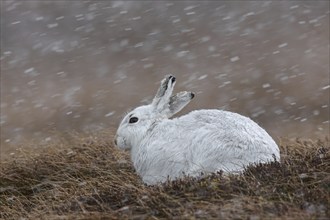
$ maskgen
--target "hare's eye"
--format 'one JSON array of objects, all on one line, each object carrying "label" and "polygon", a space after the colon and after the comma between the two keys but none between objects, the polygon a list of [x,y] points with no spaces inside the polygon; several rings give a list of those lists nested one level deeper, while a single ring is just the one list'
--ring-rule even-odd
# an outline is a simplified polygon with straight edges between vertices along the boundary
[{"label": "hare's eye", "polygon": [[135,123],[139,120],[138,119],[137,117],[133,117],[129,119],[129,123]]}]

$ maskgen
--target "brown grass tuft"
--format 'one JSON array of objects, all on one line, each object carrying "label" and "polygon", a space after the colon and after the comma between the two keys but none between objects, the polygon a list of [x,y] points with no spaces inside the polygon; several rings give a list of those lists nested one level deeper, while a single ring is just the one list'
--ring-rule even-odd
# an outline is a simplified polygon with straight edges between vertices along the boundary
[{"label": "brown grass tuft", "polygon": [[137,219],[144,218],[157,219],[161,218],[180,219],[192,219],[197,218],[212,219],[262,219],[266,218],[297,219],[329,219],[330,189],[330,153],[329,140],[281,140],[282,161],[265,165],[259,165],[248,167],[242,175],[232,176],[225,176],[220,173],[197,179],[188,177],[184,179],[166,183],[159,186],[145,186],[134,172],[128,154],[114,148],[110,139],[101,135],[87,138],[74,138],[69,142],[56,143],[36,153],[22,152],[19,155],[1,162],[0,175],[0,218],[5,219],[17,219],[21,218],[38,219]]}]

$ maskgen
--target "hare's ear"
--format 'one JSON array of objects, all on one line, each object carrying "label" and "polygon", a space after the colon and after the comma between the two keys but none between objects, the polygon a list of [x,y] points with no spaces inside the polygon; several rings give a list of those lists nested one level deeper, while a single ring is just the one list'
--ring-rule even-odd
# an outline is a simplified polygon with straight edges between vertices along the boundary
[{"label": "hare's ear", "polygon": [[195,96],[196,95],[192,92],[182,91],[170,97],[169,107],[169,111],[167,114],[168,118],[172,116],[184,108]]},{"label": "hare's ear", "polygon": [[175,77],[171,75],[167,75],[161,82],[161,84],[151,104],[156,112],[162,114],[168,110],[170,100],[176,80],[176,78]]}]

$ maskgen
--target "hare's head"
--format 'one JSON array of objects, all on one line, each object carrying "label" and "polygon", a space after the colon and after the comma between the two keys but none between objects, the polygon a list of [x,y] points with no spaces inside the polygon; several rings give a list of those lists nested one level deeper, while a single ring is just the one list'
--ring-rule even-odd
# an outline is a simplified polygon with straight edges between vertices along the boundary
[{"label": "hare's head", "polygon": [[161,82],[161,84],[151,104],[142,106],[136,108],[125,116],[119,125],[115,139],[115,143],[119,148],[124,149],[130,149],[141,141],[158,121],[169,118],[178,112],[189,103],[194,96],[194,93],[190,92],[183,91],[173,95],[172,94],[176,79],[174,76],[170,75],[164,78]]}]

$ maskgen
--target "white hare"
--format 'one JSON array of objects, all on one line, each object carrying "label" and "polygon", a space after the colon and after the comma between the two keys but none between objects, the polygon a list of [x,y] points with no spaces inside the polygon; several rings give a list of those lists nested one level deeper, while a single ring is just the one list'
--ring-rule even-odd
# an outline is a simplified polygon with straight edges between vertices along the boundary
[{"label": "white hare", "polygon": [[250,119],[239,114],[221,110],[196,110],[177,118],[169,119],[189,103],[194,96],[192,92],[183,91],[172,96],[172,92],[176,81],[175,77],[170,75],[163,79],[157,93],[151,104],[138,107],[125,116],[119,126],[115,139],[115,144],[121,149],[129,149],[131,153],[131,159],[136,171],[146,184],[156,184],[181,177],[185,175],[194,176],[222,170],[223,172],[232,173],[242,171],[247,165],[255,163],[265,163],[280,159],[279,149],[277,145],[267,132]]}]

